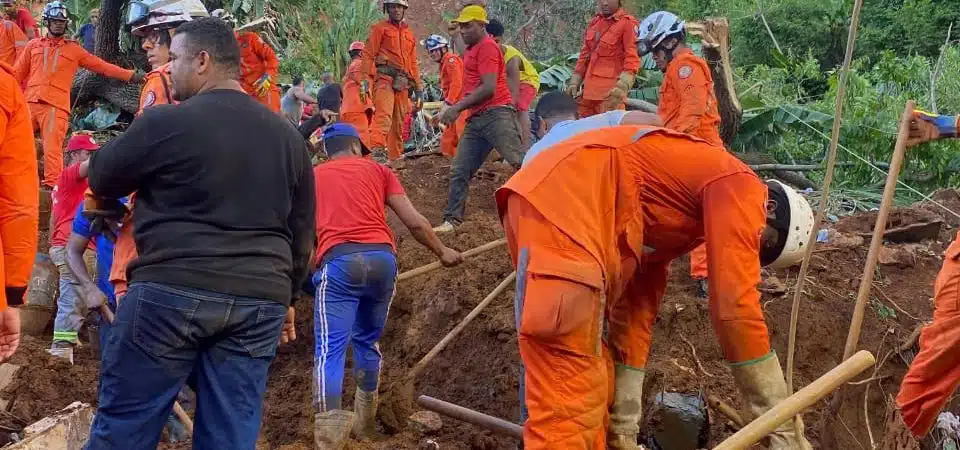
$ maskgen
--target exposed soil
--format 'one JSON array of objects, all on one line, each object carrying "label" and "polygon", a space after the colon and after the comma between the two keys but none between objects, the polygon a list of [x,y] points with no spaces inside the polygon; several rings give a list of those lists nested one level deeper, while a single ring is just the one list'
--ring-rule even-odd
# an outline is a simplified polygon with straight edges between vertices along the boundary
[{"label": "exposed soil", "polygon": [[[397,381],[504,278],[513,270],[506,249],[500,248],[477,257],[458,268],[441,270],[399,283],[381,347],[385,358],[381,383],[383,431],[388,431],[415,408],[411,393],[429,395],[511,421],[519,419],[517,394],[519,366],[511,288],[494,301],[463,333],[430,364],[417,381],[413,393],[395,390]],[[935,216],[913,212],[899,213],[901,223],[936,216],[947,223],[939,238],[910,247],[892,243],[892,247],[916,253],[912,263],[879,267],[871,302],[865,318],[859,348],[872,351],[883,364],[877,370],[878,381],[846,388],[838,420],[824,420],[826,400],[804,414],[808,434],[816,448],[870,448],[864,412],[868,413],[875,441],[883,437],[887,397],[896,393],[911,352],[891,353],[925,319],[931,317],[933,280],[941,264],[940,254],[959,223],[938,208],[923,204],[916,207]],[[743,406],[716,341],[705,302],[695,298],[695,287],[688,277],[686,261],[676,262],[656,325],[647,386],[648,402],[659,391],[704,392],[737,407]],[[794,383],[799,387],[810,383],[840,362],[868,245],[836,249],[825,243],[814,256],[802,300]],[[312,449],[313,301],[307,297],[298,304],[297,341],[282,347],[270,373],[260,449]],[[14,363],[27,365],[18,382],[2,397],[14,398],[13,411],[32,420],[51,413],[75,400],[95,402],[96,362],[81,350],[73,368],[52,360],[42,350],[49,344],[27,338]],[[471,186],[465,225],[441,239],[457,249],[466,250],[502,237],[492,193],[510,174],[500,163],[489,163]],[[407,429],[380,442],[351,443],[350,449],[513,449],[515,442],[446,417],[441,431],[425,436]],[[439,223],[446,200],[449,161],[441,157],[426,157],[408,162],[397,171],[411,199],[432,223]],[[771,273],[789,287],[786,295],[763,294],[762,302],[773,345],[785,366],[790,311],[797,268]],[[398,236],[401,273],[436,260],[405,231],[393,216],[390,223]],[[711,410],[711,447],[735,431],[721,413]],[[873,220],[867,215],[843,220],[837,227],[853,232],[872,229]],[[953,210],[960,210],[960,196],[951,190],[936,197]],[[348,409],[352,403],[354,384],[348,369],[344,401]],[[695,347],[701,370],[684,338]],[[872,368],[856,379],[871,378]],[[871,389],[864,409],[864,390]]]}]

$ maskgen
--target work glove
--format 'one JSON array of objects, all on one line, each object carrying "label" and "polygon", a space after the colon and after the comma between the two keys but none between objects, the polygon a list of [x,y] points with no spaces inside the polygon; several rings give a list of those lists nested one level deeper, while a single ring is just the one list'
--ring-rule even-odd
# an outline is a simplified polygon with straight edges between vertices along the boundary
[{"label": "work glove", "polygon": [[619,76],[615,86],[609,91],[605,100],[608,103],[618,104],[624,101],[628,92],[633,86],[635,82],[635,75],[629,72],[622,72]]},{"label": "work glove", "polygon": [[271,88],[273,84],[269,74],[265,74],[259,78],[255,84],[256,92],[258,97],[264,97]]},{"label": "work glove", "polygon": [[363,80],[360,84],[360,98],[362,103],[366,103],[368,98],[372,96],[370,89],[370,82],[367,80]]},{"label": "work glove", "polygon": [[414,111],[418,111],[422,109],[423,103],[423,94],[421,90],[414,88],[411,92],[411,99],[413,102]]},{"label": "work glove", "polygon": [[129,81],[135,84],[139,84],[143,82],[145,78],[145,73],[141,70],[137,69],[131,77]]},{"label": "work glove", "polygon": [[565,92],[569,95],[576,98],[580,96],[580,92],[582,85],[583,81],[583,77],[577,73],[573,73],[570,79],[568,80],[567,85]]},{"label": "work glove", "polygon": [[909,128],[909,134],[907,142],[907,146],[914,146],[936,139],[957,137],[958,116],[952,116],[938,115],[919,110],[915,110]]}]

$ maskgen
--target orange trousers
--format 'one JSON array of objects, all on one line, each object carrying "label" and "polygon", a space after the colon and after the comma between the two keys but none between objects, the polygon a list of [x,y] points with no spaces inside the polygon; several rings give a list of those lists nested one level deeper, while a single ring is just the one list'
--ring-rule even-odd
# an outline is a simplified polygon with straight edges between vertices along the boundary
[{"label": "orange trousers", "polygon": [[525,450],[605,450],[609,402],[612,397],[613,383],[612,365],[602,340],[604,305],[604,292],[599,288],[556,275],[548,268],[563,260],[594,261],[590,256],[544,218],[522,197],[513,194],[509,199],[504,224],[510,249],[517,263],[517,305],[520,352],[525,371],[523,378],[525,401],[529,416],[524,424],[523,437]]},{"label": "orange trousers", "polygon": [[700,245],[690,252],[690,276],[694,279],[703,279],[708,278],[708,269],[706,243]]},{"label": "orange trousers", "polygon": [[[758,256],[760,233],[765,223],[766,188],[751,174],[734,174],[709,183],[703,190],[704,228],[707,239],[707,260],[710,266],[716,268],[709,287],[709,307],[712,323],[726,360],[732,363],[749,361],[770,353],[769,336],[755,287],[760,281],[760,265]],[[649,262],[645,262],[628,281],[623,293],[608,306],[608,342],[614,362],[637,368],[644,368],[648,359],[653,327],[666,285],[669,260],[657,259],[655,251]],[[629,264],[624,264],[624,270],[630,270]],[[711,242],[723,244],[711,246]]]},{"label": "orange trousers", "polygon": [[453,126],[447,127],[442,134],[440,143],[441,147],[441,152],[445,155],[449,157],[455,156],[457,148],[460,138],[463,134],[466,125],[468,114],[464,113],[463,112]]},{"label": "orange trousers", "polygon": [[339,121],[345,123],[352,125],[358,132],[360,136],[361,142],[369,148],[372,147],[370,132],[372,115],[365,112],[344,112],[339,116]]},{"label": "orange trousers", "polygon": [[626,108],[624,102],[611,108],[606,105],[606,102],[601,100],[597,101],[580,98],[578,101],[578,112],[580,118],[584,118],[613,110],[625,110]]},{"label": "orange trousers", "polygon": [[402,137],[404,120],[409,113],[411,107],[408,91],[396,92],[392,86],[392,78],[384,75],[379,75],[375,83],[373,91],[373,98],[375,109],[370,130],[371,148],[383,147],[387,149],[389,159],[393,160],[397,159],[402,155],[404,142]]},{"label": "orange trousers", "polygon": [[51,187],[56,185],[64,164],[63,153],[64,142],[69,128],[69,116],[67,112],[46,103],[28,103],[34,131],[40,135],[42,141],[43,155],[43,179],[42,184]]},{"label": "orange trousers", "polygon": [[935,308],[932,323],[924,328],[919,339],[920,350],[904,377],[896,401],[902,412],[904,421],[916,437],[924,437],[936,422],[938,415],[960,383],[960,234],[946,250],[943,266],[935,282]]}]

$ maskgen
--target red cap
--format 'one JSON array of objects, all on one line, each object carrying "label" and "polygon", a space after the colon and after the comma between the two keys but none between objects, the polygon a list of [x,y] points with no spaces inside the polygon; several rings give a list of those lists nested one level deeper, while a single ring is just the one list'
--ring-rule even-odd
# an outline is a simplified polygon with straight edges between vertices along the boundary
[{"label": "red cap", "polygon": [[359,41],[355,41],[350,45],[349,50],[350,51],[361,50],[361,51],[365,50],[365,46],[364,42]]},{"label": "red cap", "polygon": [[93,151],[100,148],[91,135],[87,134],[74,134],[69,140],[67,144],[66,151],[75,151],[79,150],[88,151]]}]

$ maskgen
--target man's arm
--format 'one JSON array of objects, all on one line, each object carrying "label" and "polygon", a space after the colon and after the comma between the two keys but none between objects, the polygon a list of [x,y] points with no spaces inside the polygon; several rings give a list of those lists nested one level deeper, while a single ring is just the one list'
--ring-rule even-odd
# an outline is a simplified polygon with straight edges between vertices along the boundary
[{"label": "man's arm", "polygon": [[31,54],[34,41],[31,40],[26,44],[16,60],[14,67],[14,76],[21,85],[25,85],[31,70]]},{"label": "man's arm", "polygon": [[593,20],[590,21],[584,33],[582,43],[577,62],[575,66],[574,73],[580,76],[581,80],[585,77],[588,65],[589,65],[591,53],[589,44],[591,31],[595,31],[593,28]]},{"label": "man's arm", "polygon": [[292,233],[291,253],[293,257],[291,279],[292,285],[291,300],[296,300],[304,281],[310,272],[313,252],[315,248],[316,230],[316,196],[313,172],[310,157],[304,144],[301,140],[296,146],[295,150],[299,158],[300,171],[296,188],[293,194],[292,207],[287,219],[287,224]]},{"label": "man's arm", "polygon": [[80,54],[78,59],[80,66],[107,77],[117,79],[123,81],[130,81],[134,76],[134,71],[129,69],[125,69],[110,63],[88,52],[77,44],[67,47]]},{"label": "man's arm", "polygon": [[665,82],[673,82],[677,84],[676,89],[681,98],[679,109],[673,120],[664,126],[680,132],[692,134],[699,128],[702,118],[706,114],[708,97],[707,89],[712,89],[707,81],[706,75],[698,66],[688,65],[683,65],[675,69],[677,73],[667,74],[668,80]]},{"label": "man's arm", "polygon": [[370,35],[366,44],[365,45],[365,49],[362,54],[361,73],[365,76],[372,79],[376,79],[375,63],[375,57],[379,54],[382,38],[382,30],[379,24],[375,24],[371,29]]},{"label": "man's arm", "polygon": [[24,23],[24,27],[23,31],[29,40],[38,37],[37,32],[37,23],[30,12],[25,8],[20,8],[18,11],[18,19]]},{"label": "man's arm", "polygon": [[83,259],[83,255],[89,245],[91,238],[74,232],[72,232],[68,239],[66,250],[66,255],[67,265],[69,269],[84,290],[89,289],[99,289],[94,282],[87,271],[86,265]]},{"label": "man's arm", "polygon": [[97,197],[120,198],[130,194],[137,190],[142,179],[154,170],[155,163],[152,156],[154,146],[162,146],[176,137],[178,132],[175,126],[167,127],[164,120],[165,116],[157,117],[167,109],[167,104],[150,108],[132,122],[128,130],[95,152],[90,159],[88,167],[89,187]]},{"label": "man's arm", "polygon": [[306,91],[301,89],[294,92],[294,97],[299,100],[307,103],[314,104],[318,103],[317,99],[313,97],[306,93]]},{"label": "man's arm", "polygon": [[515,56],[506,62],[506,76],[510,92],[515,106],[519,103],[520,74],[520,66],[521,60],[519,56]]},{"label": "man's arm", "polygon": [[463,94],[463,80],[464,70],[462,62],[457,57],[450,57],[444,67],[448,74],[449,83],[448,92],[446,92],[446,99],[448,104],[452,105],[456,100],[452,99],[460,99]]},{"label": "man's arm", "polygon": [[633,18],[630,22],[630,26],[622,27],[622,31],[621,42],[623,46],[624,58],[622,72],[627,72],[635,76],[641,68],[642,62],[637,49],[635,29],[640,24]]},{"label": "man's arm", "polygon": [[11,136],[7,130],[9,121],[17,112],[17,108],[26,108],[19,90],[10,78],[4,78],[3,90],[0,94],[0,141],[7,144],[0,147],[0,158],[3,162],[3,169],[0,173],[0,204],[4,204],[4,211],[0,218],[0,256],[2,263],[2,275],[4,290],[0,310],[10,305],[22,305],[35,258],[38,236],[39,209],[37,163],[32,139],[23,139],[24,145],[19,147],[8,141],[21,140],[24,136]]},{"label": "man's arm", "polygon": [[254,50],[263,62],[265,72],[269,75],[271,80],[276,81],[279,70],[279,60],[273,48],[262,40],[258,34],[255,34],[256,38],[253,42],[254,44]]},{"label": "man's arm", "polygon": [[620,120],[619,125],[647,125],[659,127],[663,127],[663,120],[656,114],[640,111],[629,111],[624,114]]},{"label": "man's arm", "polygon": [[387,205],[392,209],[418,242],[426,247],[439,257],[443,256],[444,251],[446,248],[433,230],[428,220],[421,214],[416,209],[405,194],[395,194],[387,197]]}]

